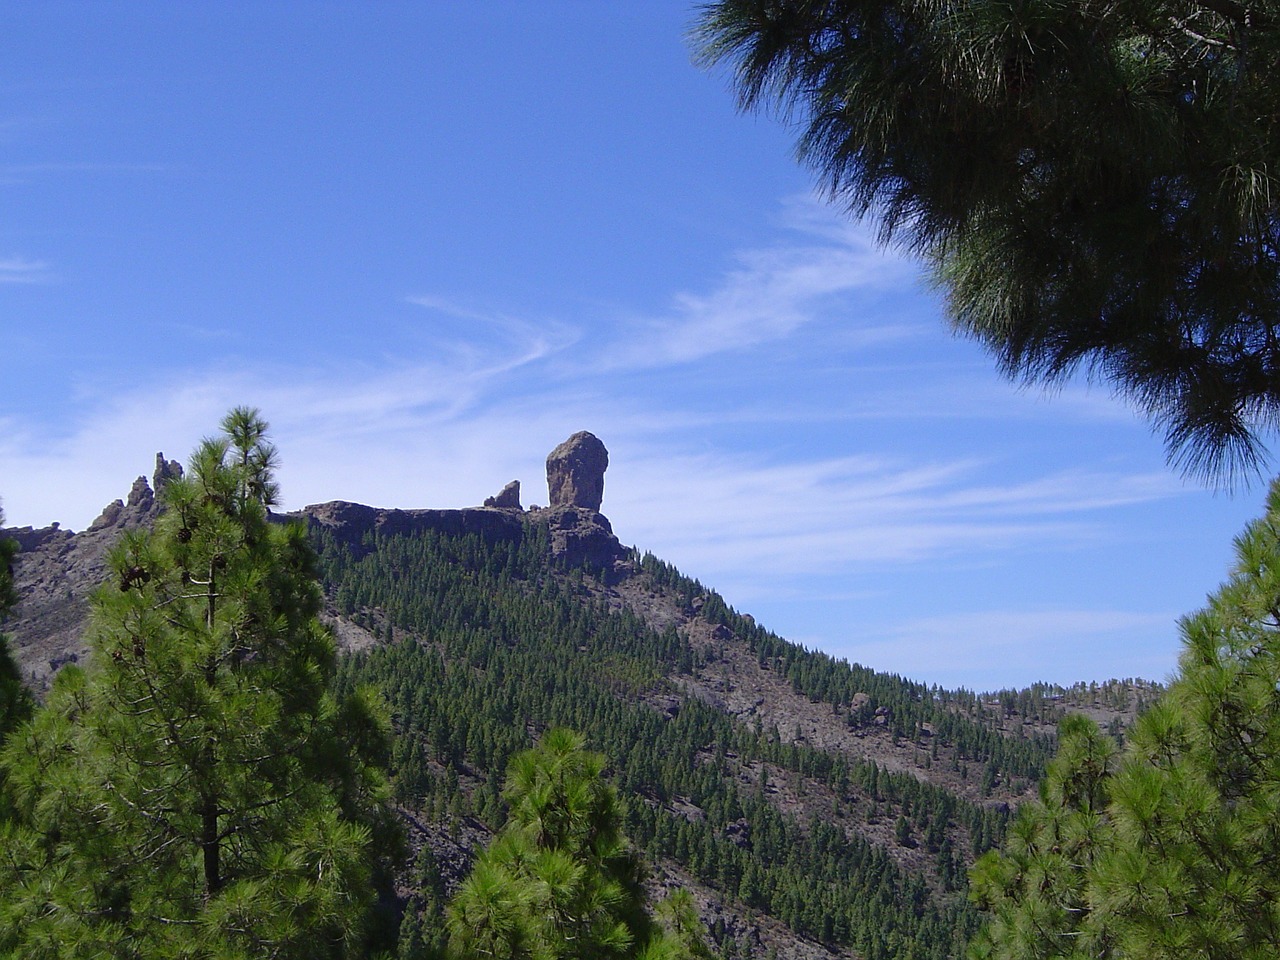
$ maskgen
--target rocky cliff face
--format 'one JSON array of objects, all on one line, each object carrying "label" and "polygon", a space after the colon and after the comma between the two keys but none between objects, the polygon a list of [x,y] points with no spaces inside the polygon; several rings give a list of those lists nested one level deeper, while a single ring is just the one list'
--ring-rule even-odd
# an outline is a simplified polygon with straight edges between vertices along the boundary
[{"label": "rocky cliff face", "polygon": [[[358,548],[367,535],[406,533],[431,530],[450,535],[475,534],[489,542],[520,541],[535,524],[547,527],[552,561],[564,567],[584,567],[612,583],[631,574],[628,552],[614,535],[609,520],[598,512],[603,492],[603,473],[609,459],[602,443],[589,433],[579,432],[557,447],[548,460],[548,477],[556,476],[549,508],[522,510],[519,481],[512,481],[482,507],[459,509],[385,509],[342,501],[313,505],[282,517],[324,527],[345,543]],[[63,663],[79,661],[88,651],[83,638],[89,615],[89,596],[104,579],[107,554],[124,531],[150,525],[163,507],[157,496],[169,480],[183,476],[182,466],[158,453],[151,483],[139,475],[125,498],[110,502],[87,529],[79,533],[61,529],[57,523],[42,529],[8,528],[3,534],[16,540],[21,548],[15,562],[15,583],[21,602],[7,628],[16,658],[31,686],[43,691]]]},{"label": "rocky cliff face", "polygon": [[608,453],[603,443],[590,432],[579,431],[557,446],[546,458],[549,505],[540,518],[550,529],[553,554],[573,565],[585,566],[614,578],[627,575],[626,554],[614,535],[609,521],[600,511],[604,486],[604,474],[608,466]]},{"label": "rocky cliff face", "polygon": [[549,528],[552,556],[567,566],[585,567],[611,582],[632,572],[628,559],[629,552],[613,534],[610,522],[604,515],[589,509],[572,506],[560,506],[530,513],[530,522],[544,524]]},{"label": "rocky cliff face", "polygon": [[286,515],[284,519],[296,519],[329,529],[339,541],[358,548],[367,534],[382,535],[421,532],[432,530],[451,535],[475,534],[490,542],[517,540],[524,534],[521,516],[508,510],[484,507],[457,509],[385,509],[343,501],[333,501],[325,504],[312,505]]}]

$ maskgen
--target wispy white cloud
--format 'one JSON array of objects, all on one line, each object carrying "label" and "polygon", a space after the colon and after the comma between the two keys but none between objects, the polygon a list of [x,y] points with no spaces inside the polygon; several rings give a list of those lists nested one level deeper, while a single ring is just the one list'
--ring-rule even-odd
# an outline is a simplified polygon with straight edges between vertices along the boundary
[{"label": "wispy white cloud", "polygon": [[433,295],[413,295],[405,298],[407,302],[454,318],[489,323],[495,321],[495,315],[473,308],[462,305],[444,297]]},{"label": "wispy white cloud", "polygon": [[[614,344],[604,362],[610,367],[647,367],[686,363],[716,354],[735,351],[785,338],[809,323],[835,299],[857,292],[884,292],[914,283],[919,270],[912,264],[894,253],[877,248],[866,228],[838,220],[815,203],[791,200],[784,222],[804,239],[738,254],[736,264],[709,293],[681,292],[674,295],[670,309],[664,316],[636,318],[622,326],[623,338]],[[871,345],[912,336],[911,324],[877,324],[850,328],[843,334],[852,345]]]},{"label": "wispy white cloud", "polygon": [[1107,510],[1181,495],[1184,487],[1164,475],[1061,471],[1016,480],[992,481],[993,466],[976,460],[922,463],[887,457],[848,457],[806,462],[762,465],[724,454],[684,457],[668,454],[623,459],[609,482],[610,508],[639,544],[648,544],[688,569],[711,571],[737,583],[920,563],[983,563],[1033,545],[1038,550],[1076,548],[1107,536],[1097,519]]},{"label": "wispy white cloud", "polygon": [[127,491],[130,478],[149,470],[156,450],[184,458],[201,437],[213,431],[225,410],[238,403],[259,406],[271,422],[285,460],[283,479],[290,504],[343,497],[390,505],[464,505],[452,496],[471,472],[457,458],[455,439],[465,438],[477,409],[490,401],[493,382],[541,355],[535,350],[526,354],[515,351],[464,366],[455,356],[429,362],[402,363],[375,370],[352,365],[338,370],[237,366],[195,371],[177,378],[149,380],[121,393],[83,392],[77,399],[82,413],[74,427],[53,438],[35,424],[24,424],[12,418],[0,438],[0,462],[5,463],[4,494],[10,522],[42,524],[54,519],[79,529],[88,523],[105,503]]},{"label": "wispy white cloud", "polygon": [[624,539],[669,555],[686,568],[735,577],[759,570],[766,576],[799,576],[812,570],[996,554],[1032,540],[1080,543],[1098,535],[1088,514],[1178,494],[1183,488],[1163,474],[1137,475],[1060,471],[993,483],[988,465],[977,459],[918,462],[899,452],[775,463],[722,448],[691,456],[681,448],[681,417],[714,417],[643,398],[620,398],[583,385],[538,383],[514,394],[507,389],[513,374],[544,359],[548,347],[535,339],[460,365],[455,358],[372,367],[304,371],[265,366],[197,372],[177,382],[153,382],[112,398],[83,396],[85,415],[79,427],[55,443],[13,423],[1,441],[11,518],[84,524],[163,448],[169,456],[184,455],[234,403],[257,404],[273,423],[285,458],[284,489],[291,505],[339,497],[397,506],[459,506],[478,502],[511,478],[525,481],[525,502],[544,502],[542,459],[551,447],[576,429],[591,428],[614,450],[605,506]]},{"label": "wispy white cloud", "polygon": [[505,355],[515,355],[514,366],[524,366],[568,350],[580,339],[580,331],[570,323],[556,319],[533,319],[464,304],[449,298],[429,294],[406,296],[405,302],[420,307],[443,319],[445,323],[419,329],[419,334],[437,346],[443,345],[456,354],[475,359]]},{"label": "wispy white cloud", "polygon": [[[1118,510],[1185,494],[1184,487],[1163,473],[1067,469],[1019,463],[1017,472],[982,457],[924,459],[890,447],[860,455],[789,460],[765,450],[749,453],[717,441],[716,412],[684,409],[673,399],[614,396],[602,384],[524,377],[539,368],[547,349],[528,338],[459,363],[457,357],[321,370],[266,366],[191,371],[181,379],[141,381],[112,397],[86,392],[76,428],[55,439],[12,416],[0,421],[0,460],[6,468],[1,491],[10,523],[43,525],[54,519],[81,530],[107,502],[126,493],[133,476],[150,474],[157,450],[182,459],[232,405],[249,403],[264,410],[280,447],[286,508],[337,498],[402,508],[476,505],[511,479],[522,480],[524,503],[545,503],[544,455],[576,429],[592,429],[612,452],[603,506],[621,540],[652,551],[724,592],[731,601],[755,612],[757,598],[785,595],[791,602],[823,604],[835,585],[854,597],[866,578],[892,569],[908,580],[924,571],[943,584],[946,570],[1016,567],[1018,556],[1089,556],[1088,550],[1119,535],[1110,522]],[[838,625],[827,624],[812,644],[888,670],[980,686],[997,677],[1077,679],[1085,643],[1120,644],[1127,625],[1157,633],[1156,615],[1050,611],[921,619],[846,638]],[[1147,662],[1108,670],[1155,677],[1167,672],[1171,654],[1149,653]],[[1033,655],[1017,645],[1031,634],[1039,638]],[[1097,662],[1127,662],[1110,649]],[[862,602],[877,605],[873,589]]]},{"label": "wispy white cloud", "polygon": [[850,390],[836,403],[825,406],[827,419],[852,421],[905,420],[1026,422],[1048,420],[1056,424],[1074,423],[1141,424],[1135,409],[1102,389],[1085,384],[1069,384],[1060,388],[1020,387],[995,378],[986,364],[963,366],[953,364],[908,363],[896,361],[842,368],[845,377],[862,381],[858,390]]},{"label": "wispy white cloud", "polygon": [[43,261],[14,256],[6,258],[0,258],[0,284],[22,284],[46,282],[51,278],[51,272],[48,264]]},{"label": "wispy white cloud", "polygon": [[[1006,569],[1028,555],[1074,557],[1123,536],[1109,523],[1119,510],[1181,496],[1186,489],[1163,471],[1070,468],[1068,459],[1016,463],[990,448],[951,444],[946,455],[929,443],[930,429],[954,434],[958,419],[1001,420],[1011,433],[1068,408],[1081,423],[1116,417],[1116,406],[1073,386],[1049,403],[1032,402],[991,378],[984,364],[943,361],[914,347],[922,334],[920,310],[896,320],[885,307],[857,314],[861,292],[876,300],[916,282],[913,265],[880,251],[857,229],[798,203],[786,212],[799,240],[750,253],[706,292],[678,295],[669,314],[611,328],[615,339],[606,363],[584,321],[527,317],[428,293],[405,298],[421,319],[375,361],[334,361],[326,368],[228,362],[167,377],[139,375],[124,392],[88,387],[72,395],[80,420],[56,439],[12,416],[0,423],[0,482],[10,522],[85,526],[140,473],[150,474],[156,451],[183,458],[235,403],[261,407],[284,455],[281,479],[288,508],[335,498],[403,508],[475,505],[513,478],[523,481],[524,503],[545,503],[544,456],[578,428],[595,431],[612,451],[604,507],[622,540],[653,551],[740,602],[765,595],[820,602],[837,588],[876,603],[868,578],[888,570],[908,578],[921,571]],[[956,670],[1009,660],[1019,631],[1048,615],[1061,631],[1116,640],[1123,622],[1111,632],[1081,610],[965,621],[921,619],[854,638],[858,658],[884,669],[937,676],[937,645],[947,639]],[[788,394],[754,387],[771,368],[775,345],[794,344],[820,326],[849,352],[831,360],[833,385],[848,380],[849,389]],[[840,421],[877,422],[814,447],[790,435]],[[16,275],[49,268],[15,257],[9,268]],[[802,376],[816,354],[796,350],[790,360]],[[832,650],[839,631],[826,628],[815,644]],[[685,389],[685,375],[714,387],[695,395]],[[866,365],[840,376],[849,354]],[[834,311],[856,320],[833,324]]]}]

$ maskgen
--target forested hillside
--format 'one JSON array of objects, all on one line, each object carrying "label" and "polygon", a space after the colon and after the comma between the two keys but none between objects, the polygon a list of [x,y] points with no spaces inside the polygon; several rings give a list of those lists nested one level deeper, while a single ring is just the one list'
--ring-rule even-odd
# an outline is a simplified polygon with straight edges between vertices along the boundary
[{"label": "forested hillside", "polygon": [[[510,761],[555,726],[576,729],[608,762],[607,776],[623,797],[623,828],[649,865],[652,901],[671,889],[688,889],[714,949],[724,956],[959,957],[980,919],[968,900],[966,872],[977,856],[1002,842],[1012,810],[1033,794],[1055,747],[1055,724],[1067,710],[1091,713],[1117,736],[1158,690],[1134,681],[977,694],[940,689],[846,663],[785,641],[655,556],[623,547],[598,511],[569,506],[527,511],[511,506],[457,510],[387,511],[336,502],[301,511],[316,552],[330,623],[347,653],[336,665],[339,700],[368,684],[383,696],[392,714],[391,785],[409,843],[397,891],[404,911],[399,952],[405,960],[433,957],[445,941],[445,905],[510,813],[502,789]],[[83,657],[84,596],[103,576],[102,558],[109,543],[129,530],[147,529],[161,514],[140,480],[126,505],[112,509],[87,533],[17,530],[16,540],[30,549],[15,563],[17,593],[35,599],[10,622],[17,661],[39,690],[59,665]]]},{"label": "forested hillside", "polygon": [[[577,728],[612,761],[612,776],[628,799],[626,829],[660,871],[695,879],[722,950],[747,957],[780,945],[750,918],[763,913],[782,921],[794,935],[870,958],[956,956],[978,922],[965,897],[965,871],[972,859],[1001,840],[1011,806],[1040,776],[1055,744],[1047,723],[1064,693],[1042,689],[991,698],[938,690],[844,663],[790,644],[728,608],[716,594],[651,556],[635,554],[608,570],[591,570],[554,560],[548,525],[534,520],[512,538],[422,530],[379,535],[370,529],[355,543],[323,523],[312,526],[327,590],[340,616],[361,625],[382,643],[343,662],[344,683],[374,682],[391,704],[397,731],[394,762],[397,799],[426,825],[433,868],[464,851],[479,826],[493,830],[506,816],[499,792],[508,759],[549,726]],[[441,884],[435,876],[418,875],[420,924],[429,931],[439,914]],[[771,681],[768,698],[739,696]],[[445,873],[456,878],[463,870],[445,862]]]}]

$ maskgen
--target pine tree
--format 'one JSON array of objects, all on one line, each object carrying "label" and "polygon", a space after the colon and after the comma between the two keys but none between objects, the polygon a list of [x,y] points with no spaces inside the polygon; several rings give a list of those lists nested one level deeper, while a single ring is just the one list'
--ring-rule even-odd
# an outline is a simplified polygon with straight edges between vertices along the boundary
[{"label": "pine tree", "polygon": [[1023,812],[1000,853],[987,856],[974,868],[973,890],[994,915],[973,946],[971,956],[999,958],[1082,957],[1172,960],[1188,957],[1240,960],[1274,958],[1280,947],[1280,725],[1280,483],[1272,485],[1265,514],[1236,539],[1236,569],[1203,610],[1181,621],[1184,645],[1179,674],[1163,699],[1141,715],[1118,762],[1112,756],[1111,738],[1078,717],[1064,723],[1061,749],[1048,778],[1043,801]]},{"label": "pine tree", "polygon": [[[17,543],[10,538],[0,536],[0,620],[7,616],[17,601],[17,597],[14,586],[13,567],[13,560],[17,550]],[[0,528],[4,527],[4,511],[0,508]]]},{"label": "pine tree", "polygon": [[689,901],[679,900],[669,910],[675,932],[667,935],[645,910],[642,863],[621,830],[621,808],[615,789],[603,779],[604,757],[585,750],[582,736],[562,728],[548,731],[537,747],[513,757],[504,794],[511,808],[509,820],[492,845],[481,856],[449,907],[449,956],[456,958],[491,957],[553,960],[604,960],[608,957],[677,960],[702,956]]},{"label": "pine tree", "polygon": [[1101,960],[1112,955],[1106,936],[1095,936],[1087,921],[1089,914],[1087,891],[1092,863],[1111,849],[1113,830],[1106,815],[1109,781],[1115,765],[1113,741],[1082,715],[1066,717],[1060,727],[1061,748],[1042,783],[1039,800],[1021,808],[1001,852],[989,851],[973,866],[971,896],[993,915],[970,947],[971,957],[987,960],[1029,960],[1044,957],[1089,957]]},{"label": "pine tree", "polygon": [[1117,938],[1122,955],[1165,960],[1192,955],[1244,960],[1276,956],[1280,948],[1280,756],[1280,480],[1270,489],[1266,514],[1251,524],[1235,542],[1237,563],[1230,579],[1210,598],[1207,607],[1181,621],[1184,644],[1178,679],[1163,700],[1138,719],[1126,758],[1111,787],[1113,820],[1119,841],[1116,855],[1106,859],[1093,882],[1095,909]]},{"label": "pine tree", "polygon": [[321,600],[310,546],[300,525],[274,523],[267,508],[276,501],[275,453],[258,412],[236,408],[222,421],[222,434],[198,446],[186,477],[168,484],[155,531],[127,533],[110,556],[110,580],[95,594],[89,636],[93,653],[89,668],[64,667],[43,710],[11,738],[2,759],[17,801],[19,823],[0,840],[0,951],[28,957],[213,958],[356,956],[367,936],[380,862],[394,840],[380,765],[387,752],[387,723],[378,705],[362,692],[338,701],[329,690],[336,658],[332,639],[318,619]]}]

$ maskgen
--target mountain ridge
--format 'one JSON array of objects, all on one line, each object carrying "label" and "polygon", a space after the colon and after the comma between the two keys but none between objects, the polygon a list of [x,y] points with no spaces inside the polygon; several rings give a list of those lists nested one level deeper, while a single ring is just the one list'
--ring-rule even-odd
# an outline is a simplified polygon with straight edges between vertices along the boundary
[{"label": "mountain ridge", "polygon": [[[691,885],[716,940],[798,956],[893,956],[889,932],[881,942],[862,929],[870,920],[945,957],[936,945],[966,929],[963,870],[977,853],[999,841],[1011,809],[1030,796],[1053,745],[1052,731],[1064,694],[1015,690],[989,697],[928,687],[792,645],[726,605],[717,593],[653,556],[622,545],[594,498],[593,484],[560,480],[568,501],[524,510],[510,484],[494,505],[453,509],[396,509],[333,500],[279,516],[306,522],[318,551],[330,625],[345,651],[349,681],[379,684],[391,704],[401,742],[395,763],[402,815],[419,861],[429,849],[431,867],[407,866],[402,890],[410,916],[430,918],[429,871],[447,892],[465,871],[471,849],[495,828],[504,758],[551,722],[599,723],[607,714],[658,742],[691,743],[689,756],[662,758],[604,728],[583,731],[612,740],[617,775],[632,796],[632,831],[656,867],[656,884]],[[126,498],[112,503],[86,531],[20,528],[2,531],[23,546],[14,571],[22,606],[7,627],[24,674],[40,690],[61,664],[83,659],[88,594],[101,582],[107,550],[122,532],[152,523],[159,509],[155,491],[140,477]],[[822,889],[844,875],[838,858],[805,882],[802,868],[763,849],[784,835],[811,860],[835,844],[849,862],[866,862],[889,892],[858,894],[866,908],[832,887],[818,907],[795,901],[791,889]],[[511,686],[520,676],[553,662],[562,675],[545,681],[571,696]],[[1138,684],[1123,708],[1091,707],[1115,718],[1130,718],[1150,691]],[[177,467],[158,455],[155,488]],[[685,766],[660,776],[656,766],[675,759]],[[471,715],[469,734],[450,725]]]}]

